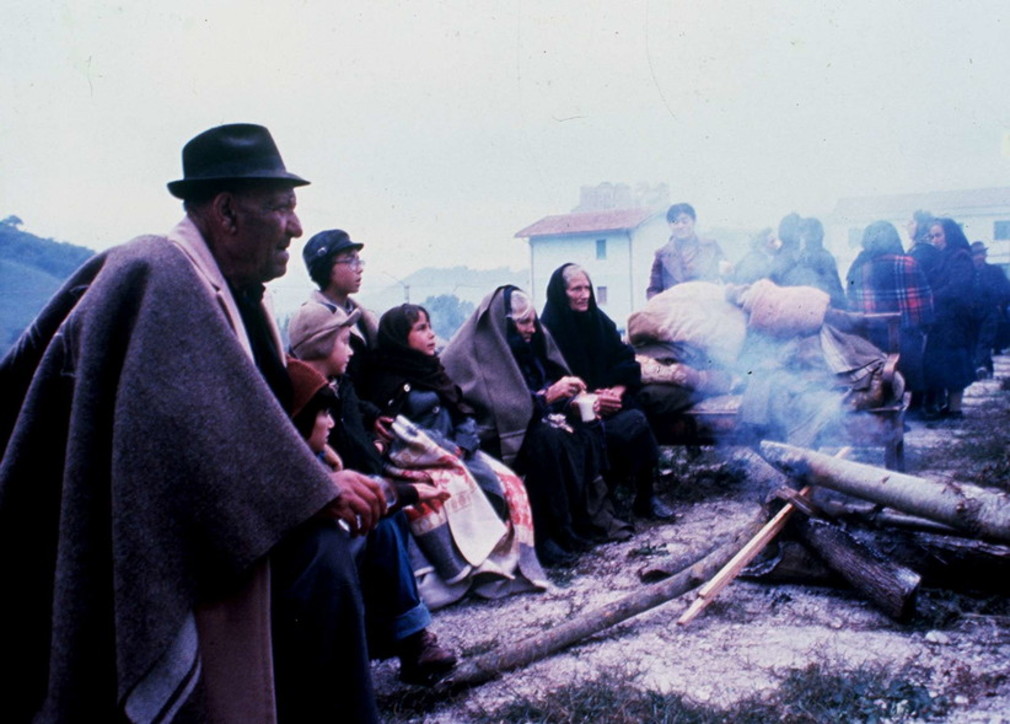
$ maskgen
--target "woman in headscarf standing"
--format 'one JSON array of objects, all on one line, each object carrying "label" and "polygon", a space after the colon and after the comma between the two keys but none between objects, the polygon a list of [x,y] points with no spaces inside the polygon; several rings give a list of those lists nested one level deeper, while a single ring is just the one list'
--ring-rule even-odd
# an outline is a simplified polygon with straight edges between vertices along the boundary
[{"label": "woman in headscarf standing", "polygon": [[591,281],[583,267],[569,262],[554,270],[547,288],[547,300],[540,318],[553,337],[571,371],[586,383],[587,388],[598,397],[598,411],[603,421],[609,467],[607,476],[612,485],[626,478],[634,479],[636,495],[632,510],[640,517],[670,518],[674,514],[654,493],[653,489],[658,452],[658,445],[645,414],[635,406],[635,394],[641,386],[641,370],[631,347],[622,341],[615,324],[598,306]]},{"label": "woman in headscarf standing", "polygon": [[974,273],[969,243],[959,225],[951,218],[936,218],[930,227],[929,236],[931,242],[940,252],[936,281],[931,285],[935,308],[936,322],[927,339],[924,364],[926,380],[930,398],[926,402],[927,416],[961,418],[963,390],[975,380],[972,358],[973,344],[969,322],[971,307]]},{"label": "woman in headscarf standing", "polygon": [[598,424],[583,424],[568,414],[572,399],[585,390],[585,382],[570,373],[552,338],[541,326],[528,295],[511,285],[500,287],[486,297],[450,341],[441,357],[448,375],[460,386],[465,401],[473,410],[482,447],[524,476],[533,514],[537,552],[545,566],[572,561],[572,554],[588,546],[588,539],[627,539],[631,527],[613,516],[602,475],[604,456],[602,433]]}]

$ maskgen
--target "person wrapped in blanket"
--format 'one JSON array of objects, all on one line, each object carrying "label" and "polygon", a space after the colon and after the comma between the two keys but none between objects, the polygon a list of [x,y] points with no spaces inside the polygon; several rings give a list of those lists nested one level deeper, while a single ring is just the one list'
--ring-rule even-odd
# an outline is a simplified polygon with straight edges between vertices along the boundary
[{"label": "person wrapped in blanket", "polygon": [[[436,636],[426,628],[431,622],[430,612],[420,597],[407,550],[408,532],[403,506],[446,500],[448,494],[424,483],[392,485],[382,480],[389,508],[375,529],[353,546],[364,601],[366,630],[370,658],[381,659],[397,656],[400,662],[400,679],[407,683],[430,685],[456,665],[456,656],[438,644]],[[292,418],[296,427],[325,465],[335,470],[351,468],[369,475],[378,475],[382,469],[376,448],[369,441],[362,422],[352,382],[343,374],[353,353],[349,343],[350,327],[357,320],[357,312],[348,315],[344,310],[309,301],[301,306],[289,323],[290,355],[287,368],[294,388]],[[324,611],[319,620],[305,622],[308,636],[313,625],[326,626]],[[315,555],[324,556],[331,552],[321,549]]]},{"label": "person wrapped in blanket", "polygon": [[572,372],[582,379],[597,398],[598,412],[603,421],[609,468],[606,478],[612,486],[625,479],[633,480],[636,493],[632,512],[644,518],[671,519],[674,513],[654,494],[654,480],[659,453],[658,444],[644,413],[636,404],[636,394],[641,385],[641,369],[631,346],[622,341],[615,324],[598,306],[590,279],[582,267],[569,262],[555,270],[548,283],[547,296],[541,319],[553,337]]},{"label": "person wrapped in blanket", "polygon": [[377,347],[372,356],[367,387],[361,395],[377,406],[381,415],[397,419],[392,426],[395,437],[389,452],[387,473],[434,478],[454,491],[455,498],[443,511],[432,505],[408,512],[414,537],[415,569],[424,601],[434,608],[450,603],[470,592],[485,598],[498,598],[517,592],[546,589],[546,577],[535,554],[529,501],[521,479],[505,465],[479,449],[480,441],[472,411],[436,354],[436,338],[426,308],[405,303],[383,313],[378,326]]},{"label": "person wrapped in blanket", "polygon": [[572,400],[587,389],[584,381],[571,374],[550,334],[541,326],[529,296],[512,285],[500,287],[486,297],[450,341],[441,358],[447,372],[461,388],[464,401],[473,409],[482,448],[523,474],[532,509],[537,553],[544,566],[570,565],[582,551],[603,540],[625,540],[632,534],[630,525],[615,518],[602,473],[606,466],[603,433],[600,422],[582,423],[571,409]]}]

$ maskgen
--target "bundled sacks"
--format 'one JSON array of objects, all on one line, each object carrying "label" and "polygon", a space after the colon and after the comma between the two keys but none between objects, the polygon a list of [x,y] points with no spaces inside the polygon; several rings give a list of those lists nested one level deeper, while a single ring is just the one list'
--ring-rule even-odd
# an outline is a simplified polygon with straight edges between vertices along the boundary
[{"label": "bundled sacks", "polygon": [[651,298],[642,309],[633,313],[628,320],[629,343],[637,347],[656,341],[684,344],[704,352],[720,367],[732,367],[740,354],[746,335],[747,317],[743,310],[726,299],[724,286],[709,282],[693,281],[676,285]]},{"label": "bundled sacks", "polygon": [[726,295],[735,300],[747,315],[749,328],[779,339],[818,334],[824,322],[825,315],[830,303],[830,296],[822,290],[806,286],[791,286],[781,287],[767,279],[762,279],[742,288],[729,287]]}]

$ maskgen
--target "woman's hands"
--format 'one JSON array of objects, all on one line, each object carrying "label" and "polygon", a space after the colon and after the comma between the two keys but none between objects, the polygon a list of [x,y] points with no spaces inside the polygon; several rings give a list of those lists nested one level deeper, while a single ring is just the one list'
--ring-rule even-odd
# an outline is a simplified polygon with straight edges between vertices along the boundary
[{"label": "woman's hands", "polygon": [[580,378],[573,376],[564,376],[555,382],[547,388],[544,395],[545,401],[548,405],[565,398],[570,398],[586,390],[586,385]]},{"label": "woman's hands", "polygon": [[620,411],[623,406],[622,398],[626,388],[622,384],[611,388],[603,388],[595,391],[597,398],[597,413],[602,417],[608,417]]}]

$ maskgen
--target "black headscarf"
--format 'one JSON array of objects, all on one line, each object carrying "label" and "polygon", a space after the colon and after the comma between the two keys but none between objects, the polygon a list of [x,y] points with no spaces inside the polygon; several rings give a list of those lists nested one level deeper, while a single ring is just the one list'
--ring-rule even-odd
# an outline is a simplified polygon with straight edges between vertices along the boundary
[{"label": "black headscarf", "polygon": [[547,298],[541,319],[556,342],[573,374],[581,378],[591,390],[620,384],[635,389],[640,385],[641,374],[632,349],[622,342],[615,324],[597,305],[591,281],[588,311],[582,312],[572,310],[566,293],[565,270],[575,264],[567,263],[555,270],[550,279],[547,289]]},{"label": "black headscarf", "polygon": [[408,337],[412,327],[422,313],[430,322],[430,314],[420,305],[403,304],[385,312],[379,322],[376,349],[370,362],[368,397],[384,411],[396,414],[404,401],[405,395],[404,384],[437,392],[442,403],[457,415],[472,415],[473,411],[463,400],[459,387],[450,379],[437,355],[428,355],[409,346]]}]

